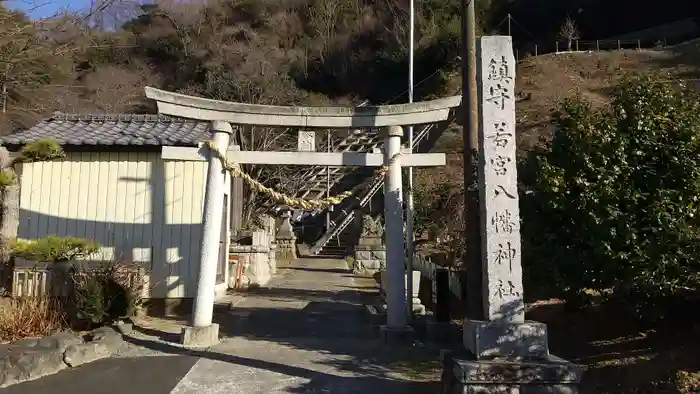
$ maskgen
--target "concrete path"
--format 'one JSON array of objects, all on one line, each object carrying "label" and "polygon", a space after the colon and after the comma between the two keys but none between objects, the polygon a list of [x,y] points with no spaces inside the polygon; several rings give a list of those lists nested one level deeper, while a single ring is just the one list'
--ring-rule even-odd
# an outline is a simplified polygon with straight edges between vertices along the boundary
[{"label": "concrete path", "polygon": [[204,351],[188,351],[166,341],[174,338],[164,333],[159,341],[146,339],[152,330],[142,330],[143,336],[135,335],[121,357],[101,361],[38,380],[10,387],[5,392],[12,394],[27,393],[70,393],[79,394],[106,393],[154,394],[213,393],[319,393],[406,394],[434,392],[434,386],[408,381],[390,369],[396,353],[379,342],[376,327],[371,326],[360,299],[360,288],[342,260],[302,259],[290,267],[281,269],[269,288],[261,289],[242,296],[232,296],[232,309],[219,308],[214,315],[221,327],[222,343]]}]

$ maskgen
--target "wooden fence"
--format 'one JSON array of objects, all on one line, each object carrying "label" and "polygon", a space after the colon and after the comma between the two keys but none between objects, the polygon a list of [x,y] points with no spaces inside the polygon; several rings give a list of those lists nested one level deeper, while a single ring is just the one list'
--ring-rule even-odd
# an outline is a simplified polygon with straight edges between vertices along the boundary
[{"label": "wooden fence", "polygon": [[[53,268],[46,264],[35,264],[25,261],[19,261],[12,273],[11,296],[19,298],[28,298],[49,296],[54,297],[65,297],[69,295],[74,285],[72,278],[63,270]],[[144,280],[148,281],[148,276],[144,267],[134,266],[128,268],[126,272],[128,285],[136,287],[136,284]],[[141,298],[148,298],[150,287],[149,283],[143,282]],[[83,266],[80,268],[90,270],[89,266]]]}]

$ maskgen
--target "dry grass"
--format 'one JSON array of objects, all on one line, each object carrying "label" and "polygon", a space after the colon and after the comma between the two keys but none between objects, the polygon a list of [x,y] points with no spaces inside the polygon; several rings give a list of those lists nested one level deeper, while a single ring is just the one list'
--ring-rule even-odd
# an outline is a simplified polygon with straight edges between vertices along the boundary
[{"label": "dry grass", "polygon": [[667,394],[687,394],[700,392],[699,375],[700,361],[697,356],[700,351],[700,322],[693,315],[659,323],[642,323],[632,318],[620,308],[612,305],[591,307],[577,312],[565,310],[563,302],[550,301],[534,304],[526,318],[547,323],[551,353],[588,367],[584,378],[585,394],[638,394],[642,393]]},{"label": "dry grass", "polygon": [[[642,323],[634,319],[619,306],[599,305],[579,311],[567,310],[563,302],[555,299],[537,301],[528,305],[527,319],[546,323],[548,328],[550,351],[555,355],[587,367],[582,394],[700,394],[700,360],[697,356],[700,352],[700,319],[691,313],[686,316],[659,323]],[[442,369],[437,352],[430,348],[414,347],[401,350],[393,350],[386,368],[412,381],[429,382],[437,391]],[[366,304],[378,297],[376,286],[369,277],[357,283]]]},{"label": "dry grass", "polygon": [[590,101],[595,107],[608,103],[610,89],[623,74],[631,72],[657,72],[668,75],[670,79],[692,79],[700,76],[700,40],[661,50],[630,50],[606,52],[550,54],[526,59],[519,65],[517,72],[517,87],[521,95],[530,97],[518,103],[517,112],[519,127],[519,151],[524,152],[539,143],[540,137],[548,138],[552,109],[565,98],[578,94]]},{"label": "dry grass", "polygon": [[65,316],[61,311],[60,305],[54,300],[47,298],[38,298],[34,299],[8,299],[0,308],[0,341],[5,342],[13,341],[28,338],[40,337],[52,334],[67,327],[67,320]]}]

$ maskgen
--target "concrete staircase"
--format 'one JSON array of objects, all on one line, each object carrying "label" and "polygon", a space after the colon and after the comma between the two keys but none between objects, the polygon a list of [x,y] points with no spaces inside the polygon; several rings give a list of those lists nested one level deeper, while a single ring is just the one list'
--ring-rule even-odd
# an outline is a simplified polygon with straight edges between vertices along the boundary
[{"label": "concrete staircase", "polygon": [[[315,255],[321,255],[332,251],[336,251],[341,247],[347,247],[346,242],[348,235],[347,229],[354,219],[356,208],[365,207],[375,194],[383,188],[383,179],[379,179],[374,181],[366,187],[362,193],[356,198],[350,198],[338,206],[334,207],[331,217],[331,227],[310,247],[310,252]],[[430,151],[444,131],[454,119],[457,113],[454,113],[447,121],[436,124],[423,125],[415,128],[414,132],[413,151],[421,153]]]}]

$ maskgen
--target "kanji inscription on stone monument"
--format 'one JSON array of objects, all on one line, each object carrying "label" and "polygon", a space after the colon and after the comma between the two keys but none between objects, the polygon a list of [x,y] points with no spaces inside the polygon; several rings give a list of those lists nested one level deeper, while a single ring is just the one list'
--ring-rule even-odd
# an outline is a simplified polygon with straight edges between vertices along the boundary
[{"label": "kanji inscription on stone monument", "polygon": [[316,151],[315,136],[315,131],[304,131],[300,130],[298,133],[298,145],[297,150],[303,152],[311,152]]},{"label": "kanji inscription on stone monument", "polygon": [[521,248],[517,183],[515,125],[515,63],[510,39],[506,37],[482,37],[480,41],[479,72],[478,83],[481,94],[479,164],[480,198],[482,217],[482,261],[485,273],[484,304],[487,320],[500,320],[516,323],[524,321],[524,311],[521,261]]}]

